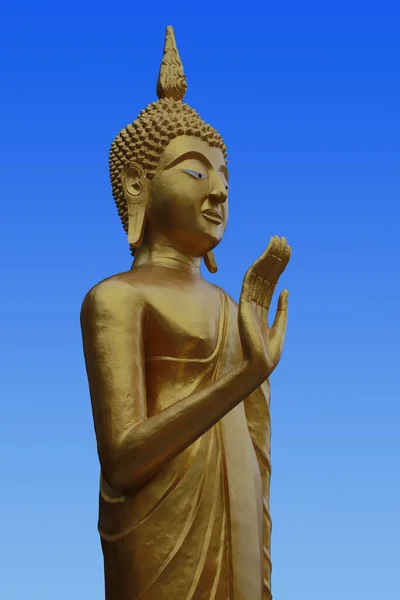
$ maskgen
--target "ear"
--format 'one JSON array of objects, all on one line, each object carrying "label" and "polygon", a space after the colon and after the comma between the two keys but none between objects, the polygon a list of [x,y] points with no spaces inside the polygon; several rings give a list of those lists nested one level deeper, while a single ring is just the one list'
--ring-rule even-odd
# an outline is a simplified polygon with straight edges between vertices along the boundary
[{"label": "ear", "polygon": [[146,176],[144,169],[136,163],[132,163],[123,167],[121,174],[121,181],[128,209],[128,243],[135,248],[140,246],[143,238],[145,223],[146,209],[149,198],[150,187],[150,183]]},{"label": "ear", "polygon": [[204,261],[207,268],[209,272],[213,274],[217,272],[218,268],[216,262],[213,251],[211,249],[204,257]]}]

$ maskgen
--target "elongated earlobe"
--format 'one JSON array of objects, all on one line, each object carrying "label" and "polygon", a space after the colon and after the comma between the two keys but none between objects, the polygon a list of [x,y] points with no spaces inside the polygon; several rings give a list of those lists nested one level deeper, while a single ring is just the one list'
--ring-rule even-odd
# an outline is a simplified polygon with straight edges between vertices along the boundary
[{"label": "elongated earlobe", "polygon": [[121,181],[123,188],[128,210],[128,242],[132,250],[140,246],[142,242],[144,233],[146,217],[146,209],[149,197],[149,188],[144,169],[139,165],[134,163],[125,166],[121,173]]},{"label": "elongated earlobe", "polygon": [[129,206],[128,233],[128,242],[131,247],[140,247],[141,243],[142,243],[145,226],[145,222],[146,206],[144,202],[138,205]]},{"label": "elongated earlobe", "polygon": [[212,249],[204,256],[204,261],[207,268],[209,272],[213,274],[217,272],[218,268],[215,259]]}]

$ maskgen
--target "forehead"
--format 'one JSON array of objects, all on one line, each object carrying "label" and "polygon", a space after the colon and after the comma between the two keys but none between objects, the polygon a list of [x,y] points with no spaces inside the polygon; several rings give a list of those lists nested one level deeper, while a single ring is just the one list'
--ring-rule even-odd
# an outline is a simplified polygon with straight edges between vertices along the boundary
[{"label": "forehead", "polygon": [[205,156],[205,157],[216,170],[225,165],[225,158],[220,148],[212,147],[200,138],[194,136],[182,135],[171,140],[160,158],[159,167],[163,168],[169,164],[172,161],[189,152],[197,152]]}]

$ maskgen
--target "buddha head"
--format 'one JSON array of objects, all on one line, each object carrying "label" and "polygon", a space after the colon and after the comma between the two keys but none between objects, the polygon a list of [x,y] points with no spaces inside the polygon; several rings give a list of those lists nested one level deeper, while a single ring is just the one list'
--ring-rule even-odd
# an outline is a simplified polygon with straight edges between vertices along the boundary
[{"label": "buddha head", "polygon": [[183,102],[187,86],[172,28],[167,26],[164,53],[157,84],[158,100],[146,107],[135,121],[121,130],[112,143],[109,160],[112,192],[123,227],[128,236],[128,242],[133,256],[143,244],[163,244],[191,257],[203,257],[210,273],[217,270],[212,250],[221,240],[225,230],[227,219],[228,172],[226,166],[226,147],[219,133],[201,119],[195,110]]}]

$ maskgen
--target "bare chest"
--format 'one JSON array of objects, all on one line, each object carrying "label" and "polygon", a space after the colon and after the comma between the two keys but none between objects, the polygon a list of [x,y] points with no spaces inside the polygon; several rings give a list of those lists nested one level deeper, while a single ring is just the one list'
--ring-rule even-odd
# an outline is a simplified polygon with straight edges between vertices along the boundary
[{"label": "bare chest", "polygon": [[181,359],[205,359],[212,355],[221,334],[224,299],[223,293],[217,289],[206,290],[174,289],[163,290],[150,299],[145,338],[145,349],[146,359],[157,357],[165,357]]}]

